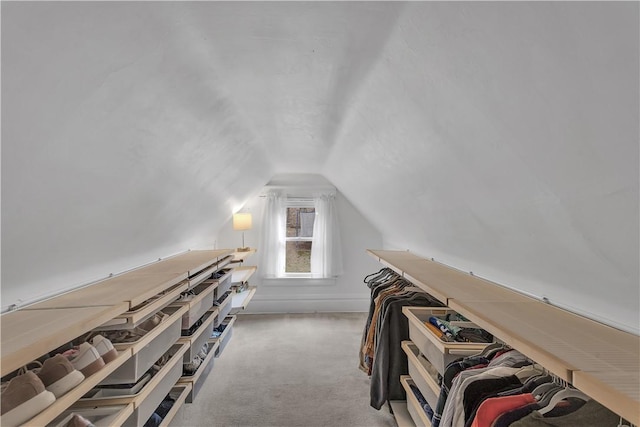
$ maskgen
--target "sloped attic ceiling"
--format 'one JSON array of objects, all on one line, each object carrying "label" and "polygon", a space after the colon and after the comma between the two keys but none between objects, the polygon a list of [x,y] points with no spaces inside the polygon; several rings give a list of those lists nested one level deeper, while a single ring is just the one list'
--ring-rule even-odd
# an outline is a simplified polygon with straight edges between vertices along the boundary
[{"label": "sloped attic ceiling", "polygon": [[22,3],[2,2],[2,306],[28,297],[27,290],[54,291],[97,275],[192,247],[211,245],[221,224],[276,173],[324,173],[386,236],[389,246],[408,249],[591,314],[612,323],[638,330],[638,3],[287,2],[80,2]]}]

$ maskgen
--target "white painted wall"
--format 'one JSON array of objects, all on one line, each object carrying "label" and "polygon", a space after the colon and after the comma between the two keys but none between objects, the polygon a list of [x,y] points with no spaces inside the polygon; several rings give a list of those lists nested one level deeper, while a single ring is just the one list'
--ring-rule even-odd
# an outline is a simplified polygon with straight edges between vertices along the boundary
[{"label": "white painted wall", "polygon": [[169,31],[166,13],[178,12],[170,18],[180,20],[180,13],[170,4],[154,9],[123,3],[2,3],[2,307],[40,298],[195,247],[213,247],[217,228],[255,187],[262,186],[271,175],[270,165],[264,163],[265,152],[220,83],[216,74],[203,64],[207,55],[188,40],[178,26]]},{"label": "white painted wall", "polygon": [[[358,246],[348,250],[346,256],[365,257],[360,249],[380,243],[379,229],[386,247],[405,248],[589,315],[637,333],[640,322],[638,93],[639,3],[632,2],[2,2],[2,306],[47,295],[190,248],[212,247],[219,229],[275,174],[291,172],[321,173],[339,188],[344,212],[360,212],[369,222],[358,231]],[[217,244],[238,242],[221,237]]]},{"label": "white painted wall", "polygon": [[[377,62],[352,105],[341,135],[323,172],[384,234],[386,247],[406,249],[484,277],[625,329],[640,333],[639,238],[638,29],[638,3],[582,3],[495,2],[489,3],[413,3],[407,6],[383,53],[385,60]],[[386,202],[369,208],[383,194]]]},{"label": "white painted wall", "polygon": [[[319,283],[323,281],[304,279],[268,279],[263,281],[261,273],[260,257],[258,253],[248,259],[244,265],[258,265],[258,270],[249,281],[250,285],[258,287],[256,294],[247,309],[247,313],[270,313],[287,312],[291,313],[312,312],[331,312],[368,311],[370,292],[362,280],[365,276],[382,268],[379,263],[366,254],[366,249],[382,247],[382,235],[338,190],[336,200],[340,226],[344,264],[344,274],[336,279],[333,284]],[[245,232],[245,245],[261,250],[260,235],[264,198],[256,196],[243,207],[243,211],[252,213],[253,229]],[[331,185],[324,177],[305,174],[295,174],[276,177],[270,181],[270,185],[291,185],[294,189],[307,185]],[[241,231],[233,231],[231,221],[227,221],[218,232],[218,244],[222,247],[241,247]]]}]

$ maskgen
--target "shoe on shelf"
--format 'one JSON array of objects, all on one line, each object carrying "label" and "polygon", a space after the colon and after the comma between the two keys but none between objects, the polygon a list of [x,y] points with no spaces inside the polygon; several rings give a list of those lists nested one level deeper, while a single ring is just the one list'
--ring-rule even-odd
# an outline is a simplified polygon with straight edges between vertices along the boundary
[{"label": "shoe on shelf", "polygon": [[75,368],[81,372],[86,377],[88,377],[95,373],[105,366],[105,363],[95,347],[85,341],[76,348],[66,351],[63,355],[68,358]]},{"label": "shoe on shelf", "polygon": [[5,427],[10,427],[20,425],[32,418],[36,415],[55,402],[55,397],[53,393],[46,390],[44,385],[35,373],[28,371],[25,373],[17,376],[11,379],[3,388],[0,397],[2,424]]},{"label": "shoe on shelf", "polygon": [[143,322],[134,329],[144,335],[153,329],[163,321],[168,315],[160,311],[155,314],[148,319]]},{"label": "shoe on shelf", "polygon": [[197,355],[199,357],[203,360],[207,357],[208,353],[208,344],[209,343],[205,342]]},{"label": "shoe on shelf", "polygon": [[95,427],[93,423],[84,417],[78,414],[73,413],[75,414],[72,414],[71,418],[65,427]]},{"label": "shoe on shelf", "polygon": [[81,383],[85,377],[80,371],[76,370],[72,363],[62,354],[58,354],[53,357],[46,359],[41,368],[32,371],[40,378],[46,389],[54,394],[57,399]]},{"label": "shoe on shelf", "polygon": [[188,290],[188,291],[181,293],[177,301],[182,302],[184,302],[192,300],[196,295],[194,290]]},{"label": "shoe on shelf", "polygon": [[133,330],[123,330],[107,331],[103,331],[104,337],[112,343],[131,343],[136,342],[142,338],[145,334],[138,331],[131,329]]},{"label": "shoe on shelf", "polygon": [[183,365],[183,370],[186,376],[187,375],[194,375],[200,366],[202,361],[200,357],[196,355],[190,362]]},{"label": "shoe on shelf", "polygon": [[118,355],[117,351],[112,344],[110,340],[99,334],[92,338],[91,344],[94,346],[106,364],[116,359]]}]

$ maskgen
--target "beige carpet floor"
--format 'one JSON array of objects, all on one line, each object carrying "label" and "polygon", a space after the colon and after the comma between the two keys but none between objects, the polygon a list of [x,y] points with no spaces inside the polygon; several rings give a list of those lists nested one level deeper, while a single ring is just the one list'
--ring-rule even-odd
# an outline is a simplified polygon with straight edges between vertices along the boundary
[{"label": "beige carpet floor", "polygon": [[286,426],[369,427],[397,425],[386,407],[379,411],[369,407],[369,380],[366,374],[358,369],[358,352],[366,315],[354,313],[326,314],[239,315],[230,342],[215,364],[205,384],[192,404],[184,405],[170,426]]}]

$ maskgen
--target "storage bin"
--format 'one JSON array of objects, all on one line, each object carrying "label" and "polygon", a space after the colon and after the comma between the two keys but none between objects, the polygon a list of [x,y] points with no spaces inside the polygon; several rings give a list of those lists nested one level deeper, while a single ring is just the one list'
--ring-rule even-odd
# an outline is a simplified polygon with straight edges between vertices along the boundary
[{"label": "storage bin", "polygon": [[191,390],[186,399],[186,403],[192,403],[204,384],[215,363],[215,355],[219,346],[218,341],[208,341],[209,347],[207,355],[194,375],[183,375],[177,384],[187,384],[191,385]]},{"label": "storage bin", "polygon": [[229,291],[226,295],[222,295],[217,301],[218,307],[218,314],[215,325],[216,327],[220,325],[223,320],[228,316],[232,309],[233,293]]},{"label": "storage bin", "polygon": [[187,311],[186,307],[170,307],[165,308],[161,311],[166,317],[155,327],[137,341],[126,343],[114,343],[114,347],[119,350],[127,348],[130,346],[133,347],[133,355],[123,364],[100,383],[103,385],[129,383],[136,383],[140,378],[154,363],[159,358],[180,338],[181,324],[182,315]]},{"label": "storage bin", "polygon": [[187,344],[174,344],[165,354],[169,358],[162,367],[140,391],[132,396],[126,395],[118,396],[100,397],[99,390],[95,389],[79,400],[78,404],[85,407],[90,406],[103,406],[123,403],[125,404],[134,403],[134,411],[122,425],[126,427],[143,426],[147,420],[180,378],[182,371],[182,358],[188,346]]},{"label": "storage bin", "polygon": [[438,373],[431,363],[421,354],[416,345],[409,341],[402,341],[402,350],[407,354],[409,375],[421,392],[431,407],[435,410],[440,392],[440,387],[438,383]]},{"label": "storage bin", "polygon": [[417,427],[431,427],[431,422],[424,411],[421,407],[416,397],[410,387],[410,385],[415,385],[410,376],[401,376],[400,380],[402,385],[405,390],[407,397],[407,408],[410,415],[414,422]]},{"label": "storage bin", "polygon": [[52,427],[66,427],[73,416],[73,414],[77,414],[87,419],[96,427],[109,427],[121,425],[134,411],[134,403],[127,404],[88,407],[77,407],[73,406],[62,413],[49,425]]},{"label": "storage bin", "polygon": [[443,341],[424,325],[431,316],[444,316],[448,314],[456,314],[456,312],[448,308],[436,307],[415,307],[405,306],[402,311],[407,318],[409,325],[409,335],[410,339],[441,375],[443,375],[447,365],[457,359],[467,356],[477,354],[490,343],[447,342]]},{"label": "storage bin", "polygon": [[205,342],[210,339],[214,326],[214,322],[217,315],[217,309],[215,309],[207,312],[202,318],[202,323],[199,328],[190,335],[182,335],[180,342],[189,342],[189,348],[185,353],[183,362],[187,363],[192,360],[195,355],[199,352]]},{"label": "storage bin", "polygon": [[192,387],[188,384],[178,384],[172,388],[169,394],[174,400],[174,403],[170,410],[160,424],[159,427],[167,427],[169,426],[182,405],[184,404],[187,397],[191,391]]},{"label": "storage bin", "polygon": [[217,299],[226,292],[229,291],[232,284],[232,275],[233,269],[224,269],[220,271],[223,275],[217,279],[213,279],[218,283],[217,295]]},{"label": "storage bin", "polygon": [[218,284],[202,283],[202,284],[195,286],[191,291],[196,294],[188,300],[179,300],[170,306],[179,306],[183,305],[188,307],[188,311],[182,316],[181,329],[185,330],[190,328],[199,319],[213,306],[215,290]]},{"label": "storage bin", "polygon": [[220,357],[220,356],[229,342],[231,338],[233,333],[233,329],[231,325],[230,325],[225,329],[224,334],[218,341],[220,344],[215,354],[216,357]]},{"label": "storage bin", "polygon": [[94,329],[103,331],[112,330],[116,330],[133,329],[147,320],[156,313],[175,301],[179,298],[180,294],[188,289],[188,281],[183,281],[135,306],[128,311],[119,315],[110,321]]}]

